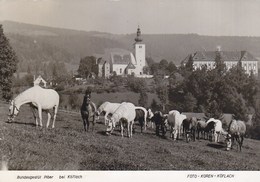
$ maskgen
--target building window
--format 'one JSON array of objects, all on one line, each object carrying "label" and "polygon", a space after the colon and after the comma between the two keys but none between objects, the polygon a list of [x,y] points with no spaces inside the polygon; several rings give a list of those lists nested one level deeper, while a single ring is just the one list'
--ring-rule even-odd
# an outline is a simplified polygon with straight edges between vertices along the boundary
[{"label": "building window", "polygon": [[140,48],[142,48],[141,44],[139,47]]},{"label": "building window", "polygon": [[120,68],[120,75],[122,72],[122,68]]}]

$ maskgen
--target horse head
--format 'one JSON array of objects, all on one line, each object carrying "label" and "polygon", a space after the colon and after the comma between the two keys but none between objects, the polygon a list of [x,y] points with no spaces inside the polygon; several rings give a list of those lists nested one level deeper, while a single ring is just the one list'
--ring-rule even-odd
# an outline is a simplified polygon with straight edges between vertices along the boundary
[{"label": "horse head", "polygon": [[224,137],[226,141],[226,148],[227,146],[226,150],[229,151],[230,150],[232,145],[232,141],[231,134],[228,134],[224,135]]},{"label": "horse head", "polygon": [[9,113],[8,116],[8,122],[10,122],[14,121],[14,118],[18,115],[19,111],[19,109],[15,104],[13,99],[12,101],[10,101]]},{"label": "horse head", "polygon": [[106,132],[107,134],[111,134],[113,130],[115,127],[115,119],[110,116],[112,115],[108,115],[108,120]]}]

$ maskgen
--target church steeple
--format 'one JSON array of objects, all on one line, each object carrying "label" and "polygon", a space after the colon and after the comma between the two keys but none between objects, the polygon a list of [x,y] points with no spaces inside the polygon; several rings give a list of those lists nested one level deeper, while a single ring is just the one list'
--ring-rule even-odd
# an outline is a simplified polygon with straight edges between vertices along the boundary
[{"label": "church steeple", "polygon": [[141,42],[142,42],[141,33],[141,31],[138,25],[137,33],[137,37],[136,35],[135,41],[136,43]]}]

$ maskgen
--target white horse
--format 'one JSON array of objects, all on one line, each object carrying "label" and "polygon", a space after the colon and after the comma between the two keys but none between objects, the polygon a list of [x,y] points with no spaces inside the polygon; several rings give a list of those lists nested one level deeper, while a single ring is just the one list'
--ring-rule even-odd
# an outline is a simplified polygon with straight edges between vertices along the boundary
[{"label": "white horse", "polygon": [[46,127],[48,128],[50,121],[51,117],[50,110],[54,108],[54,112],[52,128],[56,127],[55,126],[55,122],[59,104],[59,96],[57,92],[55,90],[51,89],[46,89],[42,88],[39,86],[35,86],[26,90],[20,94],[13,100],[11,101],[9,109],[9,114],[8,121],[10,122],[14,121],[14,118],[18,115],[20,107],[24,104],[28,104],[32,107],[34,118],[35,118],[36,126],[38,126],[38,123],[36,115],[36,111],[38,108],[39,120],[40,125],[42,128],[42,111],[46,111],[48,115],[48,119]]},{"label": "white horse", "polygon": [[96,113],[98,116],[102,113],[105,112],[104,118],[105,122],[105,124],[107,124],[108,118],[107,119],[108,114],[110,114],[111,113],[112,115],[121,104],[120,103],[116,103],[104,102],[103,104],[98,107],[100,108],[98,108]]},{"label": "white horse", "polygon": [[168,121],[168,125],[170,126],[170,137],[174,139],[175,140],[179,139],[180,137],[182,124],[184,119],[187,119],[187,116],[183,114],[182,115],[179,111],[175,110],[171,110],[173,111],[169,111],[168,118],[167,117]]},{"label": "white horse", "polygon": [[211,118],[205,123],[207,124],[206,129],[208,131],[214,130],[213,131],[215,144],[216,143],[220,141],[220,134],[224,133],[224,131],[222,127],[222,122],[218,119]]},{"label": "white horse", "polygon": [[123,102],[116,110],[108,121],[108,126],[106,132],[107,134],[111,134],[116,125],[116,123],[120,123],[121,129],[121,135],[123,138],[124,134],[124,125],[127,125],[127,129],[128,137],[131,138],[132,136],[132,130],[136,113],[134,104],[127,102]]}]

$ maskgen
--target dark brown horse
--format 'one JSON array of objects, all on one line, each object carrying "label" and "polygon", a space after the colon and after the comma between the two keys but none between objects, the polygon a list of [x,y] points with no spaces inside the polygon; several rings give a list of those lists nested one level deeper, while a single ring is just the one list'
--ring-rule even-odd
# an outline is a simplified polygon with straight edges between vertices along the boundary
[{"label": "dark brown horse", "polygon": [[186,138],[186,142],[189,142],[192,138],[194,142],[196,139],[197,124],[198,122],[196,117],[192,117],[190,118],[184,119],[183,122],[183,133],[185,134]]},{"label": "dark brown horse", "polygon": [[94,127],[96,119],[96,118],[95,114],[97,109],[96,110],[96,106],[90,99],[90,94],[88,94],[84,96],[84,98],[81,108],[81,114],[83,122],[84,130],[86,131],[90,130],[89,129],[90,122],[92,122],[92,131],[94,131]]},{"label": "dark brown horse", "polygon": [[165,115],[164,116],[162,112],[158,111],[157,110],[154,114],[154,115],[151,119],[153,123],[154,121],[156,128],[156,135],[159,136],[160,131],[162,132],[162,136],[165,136],[166,132],[166,121],[167,117]]}]

